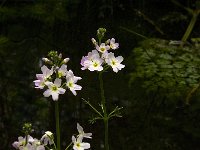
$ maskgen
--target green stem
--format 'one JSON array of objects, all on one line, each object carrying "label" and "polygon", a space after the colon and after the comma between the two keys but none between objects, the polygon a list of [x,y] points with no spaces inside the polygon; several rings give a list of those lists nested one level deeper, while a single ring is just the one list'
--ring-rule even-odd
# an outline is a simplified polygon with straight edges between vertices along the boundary
[{"label": "green stem", "polygon": [[69,150],[67,149],[72,145],[72,141],[67,147],[65,150]]},{"label": "green stem", "polygon": [[28,143],[28,134],[26,132],[25,139],[25,147]]},{"label": "green stem", "polygon": [[105,134],[105,150],[109,150],[108,135],[108,118],[107,114],[106,103],[104,91],[103,84],[103,80],[102,76],[103,72],[100,72],[99,75],[100,86],[101,96],[102,103],[104,116],[104,120]]},{"label": "green stem", "polygon": [[56,125],[56,129],[57,143],[57,150],[60,150],[60,131],[59,118],[59,105],[58,101],[55,101],[55,113]]},{"label": "green stem", "polygon": [[193,29],[198,17],[200,11],[196,10],[197,11],[193,11],[193,15],[191,20],[188,26],[186,31],[183,36],[181,40],[183,44],[180,46],[184,46],[183,45],[187,40]]}]

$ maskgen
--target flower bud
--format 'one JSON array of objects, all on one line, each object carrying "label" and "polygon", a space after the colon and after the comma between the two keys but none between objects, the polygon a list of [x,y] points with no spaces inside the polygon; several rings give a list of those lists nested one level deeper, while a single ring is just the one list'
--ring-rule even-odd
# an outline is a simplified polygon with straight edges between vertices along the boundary
[{"label": "flower bud", "polygon": [[106,29],[104,28],[99,28],[97,31],[97,36],[100,41],[104,36],[105,32],[106,34]]},{"label": "flower bud", "polygon": [[93,38],[91,40],[94,45],[96,46],[97,44],[96,40]]},{"label": "flower bud", "polygon": [[61,59],[62,58],[62,54],[60,53],[58,57]]},{"label": "flower bud", "polygon": [[106,42],[105,40],[105,44],[108,45],[109,45],[110,41],[110,40],[109,38]]},{"label": "flower bud", "polygon": [[49,62],[51,61],[47,58],[42,58],[43,61],[47,63],[48,62]]},{"label": "flower bud", "polygon": [[65,64],[70,60],[69,58],[65,58],[63,61],[64,65]]}]

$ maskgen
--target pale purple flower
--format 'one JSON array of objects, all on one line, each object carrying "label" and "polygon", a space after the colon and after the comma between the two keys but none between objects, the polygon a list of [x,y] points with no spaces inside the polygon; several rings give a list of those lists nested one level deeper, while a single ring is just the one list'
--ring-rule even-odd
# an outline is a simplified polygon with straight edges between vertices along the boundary
[{"label": "pale purple flower", "polygon": [[[19,149],[25,146],[26,140],[26,138],[23,138],[21,135],[19,138],[18,136],[18,141],[13,142],[12,146],[17,149]],[[29,134],[27,140],[28,138],[27,143],[27,145],[30,141],[32,143],[34,140]]]},{"label": "pale purple flower", "polygon": [[81,70],[89,69],[88,68],[90,64],[90,60],[89,62],[88,56],[83,56],[81,60],[81,63],[80,63],[83,67],[82,66]]},{"label": "pale purple flower", "polygon": [[80,77],[74,76],[73,72],[71,71],[73,70],[69,70],[66,75],[66,80],[69,80],[71,77],[75,84],[78,80],[79,80],[83,79]]},{"label": "pale purple flower", "polygon": [[106,63],[112,67],[113,71],[117,73],[118,71],[125,67],[126,66],[120,63],[123,61],[123,57],[121,56],[116,57],[115,58],[114,53],[109,53],[105,61],[106,61]]},{"label": "pale purple flower", "polygon": [[72,77],[73,78],[69,78],[68,77],[67,82],[66,84],[70,91],[76,96],[77,95],[76,91],[78,90],[81,90],[83,88],[81,86],[76,84],[76,79]]},{"label": "pale purple flower", "polygon": [[91,62],[94,58],[95,57],[100,57],[98,51],[96,50],[92,50],[92,52],[89,52],[87,56],[83,56],[81,60],[81,65],[84,67],[80,68],[83,70],[88,69],[91,63]]},{"label": "pale purple flower", "polygon": [[44,135],[42,136],[41,140],[44,145],[49,145],[47,144],[52,145],[53,143],[53,133],[49,131],[46,131]]},{"label": "pale purple flower", "polygon": [[45,85],[46,80],[53,74],[53,68],[51,68],[51,70],[46,67],[48,66],[43,65],[41,68],[42,74],[36,74],[37,80],[33,81],[35,84],[35,88],[43,89]]},{"label": "pale purple flower", "polygon": [[67,65],[63,64],[58,70],[58,75],[59,77],[66,76],[67,72]]},{"label": "pale purple flower", "polygon": [[103,67],[101,66],[103,62],[103,60],[101,59],[99,54],[97,50],[92,50],[92,52],[90,52],[89,51],[88,56],[86,56],[82,57],[81,64],[83,67],[81,68],[82,70],[89,69],[91,71],[96,71],[94,70],[101,71],[103,70]]},{"label": "pale purple flower", "polygon": [[90,61],[88,68],[88,70],[93,71],[102,71],[103,69],[102,65],[104,61],[99,57],[94,58],[92,61]]},{"label": "pale purple flower", "polygon": [[110,48],[114,50],[119,48],[119,43],[115,43],[115,39],[113,37],[110,41]]},{"label": "pale purple flower", "polygon": [[83,89],[82,88],[81,86],[76,84],[77,81],[83,79],[80,77],[74,76],[73,72],[71,71],[73,70],[69,70],[67,73],[66,78],[66,85],[72,93],[76,96],[77,95],[76,91],[79,90]]},{"label": "pale purple flower", "polygon": [[18,141],[16,141],[12,144],[14,148],[21,150],[45,150],[45,147],[42,145],[41,144],[39,140],[35,139],[29,135],[28,134],[27,140],[27,144],[26,142],[26,138],[20,137],[22,136],[18,137]]},{"label": "pale purple flower", "polygon": [[73,135],[72,137],[72,141],[74,145],[73,146],[73,150],[82,150],[89,149],[90,148],[90,144],[88,143],[82,142],[83,137],[81,136],[80,136],[76,139]]},{"label": "pale purple flower", "polygon": [[104,44],[106,43],[101,43],[101,45],[100,46],[96,45],[96,48],[99,52],[104,53],[111,48],[110,47],[110,46]]},{"label": "pale purple flower", "polygon": [[59,94],[64,94],[66,90],[59,86],[61,86],[61,79],[57,78],[56,78],[54,82],[55,83],[49,82],[46,83],[46,84],[48,87],[48,89],[42,94],[46,97],[50,97],[48,96],[52,95],[52,99],[55,101],[57,101],[59,97]]},{"label": "pale purple flower", "polygon": [[92,138],[91,135],[92,137],[92,133],[86,133],[84,132],[82,127],[81,127],[79,123],[77,123],[77,129],[79,133],[80,134],[77,136],[82,136],[84,138]]}]

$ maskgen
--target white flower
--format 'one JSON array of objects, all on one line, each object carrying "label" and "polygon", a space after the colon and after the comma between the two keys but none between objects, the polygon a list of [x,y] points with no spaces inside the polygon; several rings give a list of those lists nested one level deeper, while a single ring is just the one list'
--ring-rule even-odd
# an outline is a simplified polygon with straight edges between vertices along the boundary
[{"label": "white flower", "polygon": [[73,144],[73,149],[76,150],[82,150],[89,149],[90,148],[90,144],[88,143],[82,142],[83,137],[81,136],[80,136],[76,139],[73,135],[72,137],[72,141],[74,145]]},{"label": "white flower", "polygon": [[94,58],[92,61],[90,61],[89,65],[88,70],[92,71],[96,71],[94,70],[98,71],[102,71],[103,69],[104,68],[100,65],[102,65],[104,61],[99,57]]},{"label": "white flower", "polygon": [[116,57],[115,58],[114,53],[109,53],[106,60],[106,63],[112,67],[113,71],[117,73],[118,71],[125,67],[126,66],[120,63],[123,61],[123,57],[121,56]]},{"label": "white flower", "polygon": [[76,84],[77,81],[83,79],[80,77],[74,76],[74,75],[72,71],[73,70],[69,70],[67,73],[66,78],[67,83],[66,84],[70,91],[76,96],[77,95],[76,90],[80,90],[83,88],[81,86]]},{"label": "white flower", "polygon": [[92,138],[91,135],[92,137],[92,133],[86,133],[84,132],[82,127],[81,127],[79,123],[77,123],[77,129],[79,133],[78,137],[79,136],[81,136],[87,138]]},{"label": "white flower", "polygon": [[71,78],[73,78],[74,83],[78,82],[76,81],[83,79],[80,77],[74,76],[73,72],[71,71],[73,70],[70,70],[67,72],[66,79],[67,80]]},{"label": "white flower", "polygon": [[113,37],[110,41],[110,48],[114,50],[119,48],[119,43],[115,43],[115,39]]},{"label": "white flower", "polygon": [[53,133],[49,131],[46,131],[44,135],[42,136],[41,140],[44,145],[49,145],[47,144],[52,145],[53,143]]},{"label": "white flower", "polygon": [[103,67],[101,66],[103,62],[103,60],[101,59],[99,54],[97,50],[93,50],[93,51],[88,53],[88,56],[82,57],[81,64],[83,67],[80,69],[84,70],[87,69],[91,71],[96,71],[94,70],[98,71],[102,71],[103,69]]},{"label": "white flower", "polygon": [[39,140],[35,138],[33,142],[31,144],[30,148],[27,150],[45,150],[44,144],[43,146]]},{"label": "white flower", "polygon": [[63,76],[66,76],[67,72],[67,65],[63,64],[58,70],[58,74],[59,78]]},{"label": "white flower", "polygon": [[53,68],[51,68],[51,70],[46,67],[48,66],[43,65],[41,68],[41,70],[43,74],[44,78],[46,78],[46,79],[50,77],[53,73]]},{"label": "white flower", "polygon": [[101,45],[100,46],[96,45],[96,48],[99,52],[104,53],[111,48],[110,47],[110,46],[104,44],[106,43],[101,43]]},{"label": "white flower", "polygon": [[35,83],[35,88],[43,89],[44,88],[46,79],[44,78],[43,74],[36,74],[37,80],[32,81]]},{"label": "white flower", "polygon": [[80,68],[83,70],[88,69],[90,65],[92,60],[96,57],[100,57],[98,51],[96,50],[92,50],[92,52],[89,52],[87,56],[83,56],[81,60],[81,65],[84,67]]},{"label": "white flower", "polygon": [[43,89],[45,85],[46,80],[53,74],[53,68],[50,69],[52,70],[48,69],[45,65],[41,67],[42,74],[36,74],[37,80],[33,81],[35,84],[35,88]]},{"label": "white flower", "polygon": [[59,97],[59,94],[64,94],[66,90],[60,87],[61,85],[61,79],[56,78],[54,82],[55,83],[49,82],[47,82],[46,85],[47,85],[49,89],[48,89],[42,94],[46,97],[50,97],[48,96],[52,95],[52,99],[55,101],[57,101]]},{"label": "white flower", "polygon": [[76,83],[74,79],[75,78],[69,78],[68,77],[67,82],[66,84],[70,91],[76,96],[77,95],[76,91],[79,90],[83,89],[82,88],[80,85],[74,84]]}]

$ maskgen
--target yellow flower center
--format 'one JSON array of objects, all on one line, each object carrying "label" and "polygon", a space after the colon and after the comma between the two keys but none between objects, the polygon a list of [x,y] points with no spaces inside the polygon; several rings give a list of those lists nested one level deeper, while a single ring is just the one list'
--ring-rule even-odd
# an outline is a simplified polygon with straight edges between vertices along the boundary
[{"label": "yellow flower center", "polygon": [[80,147],[80,143],[77,143],[76,146],[79,147]]},{"label": "yellow flower center", "polygon": [[69,82],[68,85],[69,87],[73,87],[73,83],[71,82]]},{"label": "yellow flower center", "polygon": [[58,76],[59,78],[63,76],[63,73],[59,71],[58,74]]},{"label": "yellow flower center", "polygon": [[103,52],[104,50],[105,52],[105,48],[103,47],[99,49]]},{"label": "yellow flower center", "polygon": [[95,67],[99,66],[97,65],[99,64],[95,62],[93,65]]},{"label": "yellow flower center", "polygon": [[52,91],[57,91],[58,88],[56,86],[52,86]]},{"label": "yellow flower center", "polygon": [[112,60],[112,65],[116,65],[116,62]]}]

